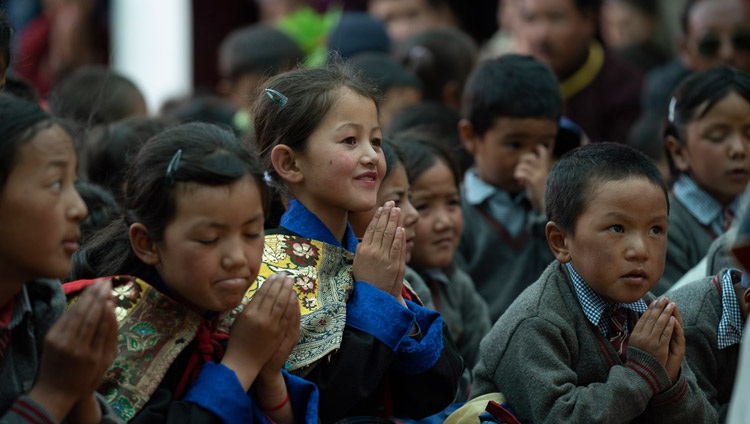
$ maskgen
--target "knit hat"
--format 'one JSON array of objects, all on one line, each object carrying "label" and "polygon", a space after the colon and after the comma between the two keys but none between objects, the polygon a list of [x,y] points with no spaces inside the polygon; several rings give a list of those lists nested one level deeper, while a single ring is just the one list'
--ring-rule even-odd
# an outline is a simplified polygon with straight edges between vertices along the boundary
[{"label": "knit hat", "polygon": [[372,52],[389,53],[390,49],[390,41],[383,23],[364,12],[346,12],[342,14],[338,23],[331,33],[328,42],[328,48],[333,51],[337,51],[342,58],[349,58],[359,53]]}]

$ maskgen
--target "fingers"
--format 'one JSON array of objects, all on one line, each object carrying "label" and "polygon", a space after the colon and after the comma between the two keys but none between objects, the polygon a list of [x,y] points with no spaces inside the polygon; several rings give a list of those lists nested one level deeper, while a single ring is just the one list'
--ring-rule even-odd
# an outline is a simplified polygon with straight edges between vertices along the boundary
[{"label": "fingers", "polygon": [[392,253],[392,257],[397,258],[398,264],[398,268],[395,281],[394,288],[395,293],[392,295],[396,295],[400,294],[403,284],[405,272],[406,249],[405,232],[404,227],[398,227],[395,240],[393,244]]},{"label": "fingers", "polygon": [[270,314],[283,288],[283,284],[276,284],[281,280],[287,276],[284,274],[276,274],[269,276],[253,296],[246,308],[258,312],[262,311],[267,314]]},{"label": "fingers", "polygon": [[372,243],[373,241],[376,226],[381,217],[383,213],[383,207],[378,207],[370,223],[367,227],[364,235],[360,244],[361,245],[367,245]]}]

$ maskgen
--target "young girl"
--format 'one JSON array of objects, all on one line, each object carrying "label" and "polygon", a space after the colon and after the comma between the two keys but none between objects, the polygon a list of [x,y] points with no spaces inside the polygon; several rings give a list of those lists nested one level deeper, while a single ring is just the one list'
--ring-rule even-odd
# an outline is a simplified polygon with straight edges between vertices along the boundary
[{"label": "young girl", "polygon": [[405,229],[399,225],[400,211],[390,203],[378,208],[360,243],[347,223],[349,212],[375,209],[378,189],[385,173],[377,106],[372,91],[345,67],[334,65],[325,68],[301,69],[278,75],[269,81],[254,107],[256,143],[271,178],[287,192],[289,207],[280,220],[280,228],[267,236],[261,273],[284,271],[293,276],[302,305],[301,336],[287,363],[288,369],[317,384],[320,391],[320,419],[326,423],[357,416],[381,417],[423,417],[443,409],[452,401],[463,364],[444,328],[440,315],[403,298],[402,292],[405,263]]},{"label": "young girl", "polygon": [[410,132],[397,138],[404,153],[405,163],[411,185],[411,202],[419,214],[410,265],[418,272],[429,288],[435,309],[441,313],[468,368],[472,368],[476,364],[480,340],[489,332],[491,325],[488,308],[484,299],[478,294],[470,277],[455,265],[453,260],[463,227],[463,216],[460,204],[460,175],[455,161],[445,149],[416,132]]},{"label": "young girl", "polygon": [[733,68],[720,67],[692,75],[679,85],[669,103],[665,133],[665,144],[669,154],[670,165],[675,179],[671,192],[667,256],[663,278],[654,290],[655,294],[663,293],[679,278],[702,259],[712,241],[729,228],[741,202],[740,197],[750,178],[750,76]]},{"label": "young girl", "polygon": [[[223,315],[239,305],[258,272],[263,247],[264,195],[261,175],[251,153],[230,132],[209,124],[185,124],[165,131],[149,140],[135,157],[127,173],[124,194],[124,216],[93,237],[76,258],[73,274],[77,278],[101,275],[131,275],[137,278],[113,277],[120,333],[117,358],[100,389],[123,420],[134,422],[316,422],[317,393],[311,384],[280,371],[299,334],[299,308],[288,277],[269,276],[255,297],[234,320],[231,331],[217,326]],[[73,303],[77,289],[91,282],[83,279],[64,285]]]},{"label": "young girl", "polygon": [[[386,170],[381,184],[378,190],[376,205],[384,205],[388,202],[392,202],[394,207],[399,208],[402,220],[399,224],[404,228],[406,245],[405,260],[409,264],[414,243],[415,225],[420,216],[410,201],[410,187],[405,167],[403,154],[399,148],[385,138],[381,146],[386,166]],[[430,309],[435,309],[431,299],[431,295],[428,287],[417,273],[411,268],[407,266],[404,273],[405,280],[409,283],[406,287],[405,297]],[[349,222],[355,235],[361,240],[376,211],[376,207],[368,211],[349,212]],[[409,288],[411,288],[416,296],[411,295]]]},{"label": "young girl", "polygon": [[0,217],[3,223],[0,233],[0,271],[3,276],[0,288],[0,422],[59,422],[67,417],[73,422],[113,422],[117,419],[105,403],[96,401],[95,391],[113,357],[117,335],[113,301],[109,284],[103,283],[93,286],[82,295],[79,304],[64,315],[65,303],[59,280],[69,271],[71,256],[78,246],[79,224],[87,214],[86,206],[74,188],[76,157],[72,140],[56,121],[35,104],[6,95],[0,95]]}]

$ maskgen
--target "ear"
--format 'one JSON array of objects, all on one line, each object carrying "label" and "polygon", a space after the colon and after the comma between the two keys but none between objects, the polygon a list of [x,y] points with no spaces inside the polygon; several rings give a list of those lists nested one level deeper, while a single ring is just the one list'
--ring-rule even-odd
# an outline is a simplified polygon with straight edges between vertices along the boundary
[{"label": "ear", "polygon": [[457,82],[453,81],[448,81],[444,86],[442,90],[442,103],[446,105],[455,110],[459,110],[461,106],[461,88]]},{"label": "ear", "polygon": [[665,145],[677,169],[682,172],[687,172],[690,170],[690,166],[689,161],[686,156],[686,152],[684,147],[677,138],[672,135],[667,135],[665,139]]},{"label": "ear", "polygon": [[458,124],[458,130],[462,143],[464,147],[471,155],[475,155],[477,148],[476,143],[480,142],[478,141],[472,125],[467,119],[461,119]]},{"label": "ear", "polygon": [[548,243],[555,257],[559,262],[564,263],[570,262],[571,258],[568,250],[567,241],[568,236],[566,231],[560,226],[551,220],[550,222],[546,223],[545,232]]},{"label": "ear", "polygon": [[129,235],[131,246],[136,255],[140,260],[148,265],[155,266],[160,262],[160,259],[157,247],[149,235],[147,228],[142,223],[133,223],[129,229]]},{"label": "ear", "polygon": [[303,181],[304,177],[297,164],[298,154],[290,147],[283,144],[279,144],[272,149],[271,156],[272,165],[280,178],[289,183],[298,183]]}]

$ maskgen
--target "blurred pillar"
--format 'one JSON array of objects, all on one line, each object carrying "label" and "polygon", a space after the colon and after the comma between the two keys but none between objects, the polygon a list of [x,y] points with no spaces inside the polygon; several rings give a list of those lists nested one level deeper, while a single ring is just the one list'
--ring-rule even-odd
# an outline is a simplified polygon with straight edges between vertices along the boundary
[{"label": "blurred pillar", "polygon": [[112,44],[111,49],[113,69],[132,79],[144,94],[150,114],[155,115],[166,100],[189,95],[192,91],[192,8],[190,0],[113,0],[111,12]]}]

